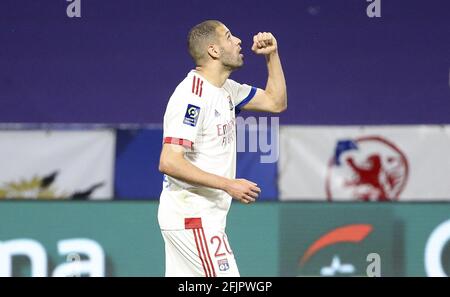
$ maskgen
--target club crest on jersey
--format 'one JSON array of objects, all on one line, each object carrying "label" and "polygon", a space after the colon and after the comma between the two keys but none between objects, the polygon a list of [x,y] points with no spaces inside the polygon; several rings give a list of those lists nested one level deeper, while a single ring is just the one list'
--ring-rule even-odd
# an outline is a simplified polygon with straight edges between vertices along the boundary
[{"label": "club crest on jersey", "polygon": [[230,109],[231,110],[233,110],[234,106],[230,96],[228,96],[229,103]]},{"label": "club crest on jersey", "polygon": [[183,123],[190,126],[194,127],[196,126],[200,111],[200,107],[190,104],[188,104],[184,119]]},{"label": "club crest on jersey", "polygon": [[218,266],[220,271],[227,271],[229,268],[229,264],[227,259],[222,259],[218,260]]}]

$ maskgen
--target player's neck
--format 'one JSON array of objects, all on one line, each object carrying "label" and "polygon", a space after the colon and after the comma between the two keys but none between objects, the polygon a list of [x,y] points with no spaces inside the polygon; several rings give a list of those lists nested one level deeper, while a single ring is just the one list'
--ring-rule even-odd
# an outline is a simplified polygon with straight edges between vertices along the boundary
[{"label": "player's neck", "polygon": [[232,72],[223,69],[219,69],[214,67],[201,66],[197,66],[195,69],[196,73],[197,72],[209,82],[209,83],[218,88],[221,88]]}]

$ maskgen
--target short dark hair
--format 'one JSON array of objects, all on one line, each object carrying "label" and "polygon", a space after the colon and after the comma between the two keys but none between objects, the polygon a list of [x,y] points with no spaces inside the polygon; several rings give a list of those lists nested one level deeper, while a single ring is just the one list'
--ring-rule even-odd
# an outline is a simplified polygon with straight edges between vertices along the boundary
[{"label": "short dark hair", "polygon": [[216,38],[216,30],[219,26],[223,25],[220,21],[214,20],[207,20],[199,24],[198,24],[191,29],[188,34],[188,47],[189,53],[193,59],[196,64],[198,64],[200,60],[204,57],[206,53],[204,49],[205,49],[206,43]]}]

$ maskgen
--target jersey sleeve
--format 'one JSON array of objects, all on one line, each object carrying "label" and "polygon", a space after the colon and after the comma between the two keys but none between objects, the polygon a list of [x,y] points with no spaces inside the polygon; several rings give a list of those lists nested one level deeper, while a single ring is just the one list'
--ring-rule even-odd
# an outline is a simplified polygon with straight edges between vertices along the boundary
[{"label": "jersey sleeve", "polygon": [[164,124],[163,143],[169,143],[182,145],[191,149],[201,129],[205,112],[204,107],[204,102],[197,96],[176,90],[169,100],[164,117]]},{"label": "jersey sleeve", "polygon": [[258,88],[245,84],[241,84],[233,80],[229,79],[227,81],[227,87],[231,93],[232,99],[235,107],[236,113],[239,113],[243,106],[244,106],[255,96],[257,89]]}]

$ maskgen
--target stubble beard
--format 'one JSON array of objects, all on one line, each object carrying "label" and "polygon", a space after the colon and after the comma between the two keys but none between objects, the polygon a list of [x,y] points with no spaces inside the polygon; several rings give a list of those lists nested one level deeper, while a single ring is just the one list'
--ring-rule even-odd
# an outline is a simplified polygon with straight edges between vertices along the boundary
[{"label": "stubble beard", "polygon": [[222,62],[223,66],[231,71],[237,70],[243,66],[243,60],[239,53],[236,55],[231,54],[226,52],[225,51],[222,47],[221,49],[222,53]]}]

